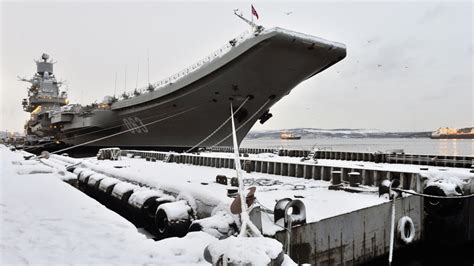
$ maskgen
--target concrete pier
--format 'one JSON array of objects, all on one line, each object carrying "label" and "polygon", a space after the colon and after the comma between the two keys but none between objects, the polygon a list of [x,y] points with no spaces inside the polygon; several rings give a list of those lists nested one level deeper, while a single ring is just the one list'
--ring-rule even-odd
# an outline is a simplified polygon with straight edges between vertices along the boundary
[{"label": "concrete pier", "polygon": [[[330,181],[333,177],[334,171],[340,171],[340,182],[346,182],[350,183],[350,172],[354,177],[358,172],[357,183],[365,185],[378,186],[383,179],[399,179],[404,189],[410,189],[417,190],[419,183],[419,174],[415,172],[383,171],[376,168],[370,169],[363,167],[336,167],[317,164],[310,162],[298,162],[290,163],[247,158],[241,160],[241,165],[249,164],[245,171],[255,172],[293,177]],[[194,154],[173,154],[165,152],[148,152],[136,150],[122,150],[122,156],[139,156],[143,158],[153,158],[165,161],[170,158],[170,162],[181,163],[219,168],[234,168],[234,163],[233,159],[213,156],[202,153],[198,155]],[[332,153],[332,156],[338,153]],[[342,157],[342,154],[337,155]]]},{"label": "concrete pier", "polygon": [[[381,256],[386,256],[389,248],[391,202],[386,202],[378,205],[351,210],[347,213],[320,220],[315,219],[310,223],[294,226],[291,231],[291,238],[289,242],[286,231],[278,232],[274,237],[285,246],[290,244],[291,258],[300,264],[307,263],[315,265],[348,265],[359,264],[370,261]],[[341,189],[352,192],[375,191],[367,188],[356,188],[361,185],[378,186],[383,180],[399,179],[402,188],[420,191],[420,185],[421,179],[418,172],[406,172],[398,171],[388,168],[383,169],[377,165],[373,164],[357,167],[357,164],[335,164],[323,165],[310,160],[303,161],[295,160],[279,161],[274,156],[265,159],[246,157],[241,158],[242,167],[249,172],[255,172],[273,175],[281,175],[295,178],[296,183],[309,179],[332,181],[329,189]],[[165,167],[184,168],[175,164],[201,165],[216,168],[234,168],[234,161],[226,156],[202,153],[198,154],[183,154],[159,152],[149,152],[124,150],[122,155],[146,159],[146,164],[153,164],[153,159],[161,160],[170,164],[160,166]],[[397,226],[403,216],[409,217],[413,223],[414,229],[406,234],[413,232],[413,239],[408,242],[398,237],[395,241],[395,250],[411,244],[421,242],[427,231],[423,221],[428,221],[426,211],[425,199],[417,196],[411,196],[396,200],[395,213]],[[435,223],[446,224],[453,224],[452,230],[458,230],[462,236],[466,235],[467,240],[472,241],[473,232],[471,224],[473,206],[472,199],[463,205],[459,215],[440,220],[436,217]],[[196,198],[199,219],[210,216],[213,208]],[[354,153],[338,153],[337,157],[355,159],[364,157]],[[163,188],[164,193],[179,197],[179,191],[168,191]],[[229,183],[236,185],[236,179],[232,178]],[[433,227],[430,231],[435,232],[441,227]],[[465,228],[454,223],[470,225]],[[200,183],[207,186],[210,182]],[[315,205],[308,204],[308,208]],[[278,176],[275,180],[280,181]]]},{"label": "concrete pier", "polygon": [[[280,155],[278,156],[301,157],[307,157],[310,153],[314,155],[313,159],[327,159],[336,160],[359,161],[366,161],[380,163],[386,163],[409,164],[422,165],[439,166],[465,168],[472,168],[474,164],[474,156],[455,156],[433,155],[422,155],[398,153],[382,153],[378,152],[374,153],[355,152],[333,151],[323,151],[295,150],[279,149],[257,148],[240,148],[239,151],[242,154],[249,154],[272,153]],[[213,152],[233,152],[233,147],[212,147],[207,149]]]}]

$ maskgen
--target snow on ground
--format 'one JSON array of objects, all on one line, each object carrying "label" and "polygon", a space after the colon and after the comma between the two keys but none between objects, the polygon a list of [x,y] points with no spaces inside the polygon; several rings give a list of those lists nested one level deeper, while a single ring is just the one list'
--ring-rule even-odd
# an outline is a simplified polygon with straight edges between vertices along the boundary
[{"label": "snow on ground", "polygon": [[[276,259],[282,250],[282,244],[274,239],[261,237],[255,238],[245,238],[243,239],[232,236],[221,241],[212,243],[209,247],[209,251],[213,259],[213,263],[217,262],[219,255],[225,253],[229,262],[244,265],[249,263],[253,263],[253,265],[268,265],[272,259]],[[249,249],[255,252],[248,252]]]},{"label": "snow on ground", "polygon": [[202,232],[193,232],[182,238],[171,238],[156,242],[142,234],[128,221],[61,180],[58,174],[45,166],[34,161],[22,161],[22,153],[10,151],[0,144],[0,180],[1,184],[0,197],[1,222],[0,229],[0,265],[23,264],[126,264],[141,265],[146,264],[169,265],[204,264],[203,251],[206,246],[218,239]]},{"label": "snow on ground", "polygon": [[[116,264],[205,264],[203,257],[203,249],[210,243],[214,243],[218,239],[202,232],[193,232],[182,238],[172,238],[156,242],[143,235],[130,223],[94,200],[62,181],[70,178],[72,174],[64,171],[65,165],[81,162],[81,165],[111,177],[138,183],[182,195],[190,195],[202,204],[210,206],[227,205],[233,200],[227,196],[227,186],[215,183],[216,175],[235,176],[235,170],[162,162],[151,162],[141,159],[123,157],[120,161],[98,161],[94,158],[78,159],[54,155],[49,159],[23,161],[24,152],[12,152],[0,144],[0,179],[1,183],[0,198],[1,219],[0,244],[0,264],[45,264],[70,263],[93,264],[101,263]],[[329,182],[325,181],[273,175],[253,172],[244,176],[247,180],[246,186],[257,186],[257,202],[268,209],[273,209],[275,202],[282,198],[299,198],[305,203],[307,212],[307,222],[312,222],[386,202],[385,198],[379,198],[376,193],[359,194],[328,190]],[[411,165],[378,164],[367,162],[358,162],[334,160],[318,160],[318,165],[373,169],[388,171],[420,172],[420,166]],[[461,177],[471,176],[467,169],[439,167],[428,167],[427,175],[437,176],[450,175]],[[251,155],[250,158],[268,161],[289,162],[299,162],[300,158],[280,157],[270,154]],[[264,233],[270,235],[281,228],[272,223],[272,215],[262,214]],[[231,157],[229,153],[205,153],[219,157]],[[306,164],[315,164],[311,160]]]},{"label": "snow on ground", "polygon": [[[83,159],[83,164],[92,169],[111,174],[115,177],[144,184],[167,191],[188,193],[201,202],[214,206],[221,204],[229,204],[233,199],[227,197],[227,186],[215,183],[216,175],[224,175],[228,177],[234,177],[236,171],[232,169],[206,167],[186,164],[168,163],[161,161],[152,162],[141,159],[122,157],[121,161],[102,160],[98,161],[94,158]],[[252,172],[254,173],[244,173],[244,177],[247,181],[246,186],[257,186],[256,195],[258,202],[268,209],[273,209],[277,200],[288,197],[293,198],[297,197],[305,203],[307,210],[307,222],[313,222],[363,208],[380,204],[387,201],[385,198],[379,198],[377,193],[367,194],[328,190],[329,182],[325,181],[274,175]],[[263,221],[272,228],[264,228],[265,234],[273,234],[276,228]],[[65,160],[69,160],[72,164],[78,161],[75,159],[61,157]],[[62,158],[55,155],[54,158]]]}]

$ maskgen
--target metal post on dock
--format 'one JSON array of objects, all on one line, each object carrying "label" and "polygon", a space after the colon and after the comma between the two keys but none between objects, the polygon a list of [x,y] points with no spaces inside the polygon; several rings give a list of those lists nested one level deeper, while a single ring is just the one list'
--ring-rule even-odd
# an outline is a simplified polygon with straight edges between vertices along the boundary
[{"label": "metal post on dock", "polygon": [[331,184],[333,185],[337,185],[341,184],[341,177],[342,171],[337,170],[333,170],[331,173]]}]

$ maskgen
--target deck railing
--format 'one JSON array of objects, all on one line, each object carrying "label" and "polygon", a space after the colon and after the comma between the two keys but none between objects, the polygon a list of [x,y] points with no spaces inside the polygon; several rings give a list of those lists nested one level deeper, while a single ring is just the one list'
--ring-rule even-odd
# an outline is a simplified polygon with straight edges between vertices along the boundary
[{"label": "deck railing", "polygon": [[[216,59],[221,57],[232,49],[251,37],[252,35],[250,30],[247,30],[218,49],[206,57],[202,59],[190,66],[178,72],[171,76],[161,80],[153,84],[150,84],[154,90],[156,90],[170,85],[178,81],[189,74],[192,73]],[[138,95],[149,92],[150,86],[148,85],[136,90]],[[129,97],[126,99],[136,96],[135,91],[126,93]],[[122,96],[120,100],[125,100]]]}]

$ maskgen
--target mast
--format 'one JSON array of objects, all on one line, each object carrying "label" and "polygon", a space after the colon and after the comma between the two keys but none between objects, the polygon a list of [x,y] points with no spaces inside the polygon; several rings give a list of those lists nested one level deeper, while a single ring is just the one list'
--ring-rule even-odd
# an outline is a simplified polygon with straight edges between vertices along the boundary
[{"label": "mast", "polygon": [[238,9],[234,9],[234,14],[237,16],[249,25],[250,25],[253,31],[255,29],[259,26],[257,25],[253,22],[253,18],[252,16],[252,20],[248,20],[248,19],[244,17],[242,13],[239,14],[237,13]]},{"label": "mast", "polygon": [[136,83],[135,90],[137,90],[138,86],[138,79],[140,66],[139,59],[138,61],[137,72],[136,79]]},{"label": "mast", "polygon": [[125,68],[124,75],[125,73],[124,80],[124,94],[126,93],[127,81],[127,66],[125,66]]},{"label": "mast", "polygon": [[251,31],[254,32],[255,35],[257,35],[263,31],[264,29],[264,27],[253,22],[253,16],[251,13],[251,20],[248,20],[248,19],[244,17],[242,13],[237,13],[238,9],[234,9],[234,14],[244,21],[246,23],[251,26]]},{"label": "mast", "polygon": [[115,76],[114,91],[114,99],[116,96],[117,82],[117,71],[115,72]]},{"label": "mast", "polygon": [[149,86],[150,84],[150,71],[149,56],[149,50],[147,50],[147,79]]}]

